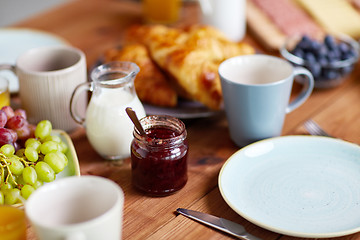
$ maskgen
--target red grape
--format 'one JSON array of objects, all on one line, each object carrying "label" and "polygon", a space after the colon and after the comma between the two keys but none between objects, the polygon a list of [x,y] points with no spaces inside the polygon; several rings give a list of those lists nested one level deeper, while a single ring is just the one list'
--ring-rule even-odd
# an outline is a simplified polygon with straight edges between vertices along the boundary
[{"label": "red grape", "polygon": [[15,115],[9,119],[8,120],[6,124],[6,127],[11,129],[16,130],[22,128],[25,124],[26,126],[27,121],[22,116],[18,115]]},{"label": "red grape", "polygon": [[9,119],[15,115],[14,110],[9,106],[4,106],[0,109],[2,110],[6,113],[7,117],[7,119]]},{"label": "red grape", "polygon": [[21,116],[25,119],[27,119],[26,111],[22,109],[16,109],[14,112],[15,115]]},{"label": "red grape", "polygon": [[2,110],[0,110],[0,127],[4,127],[5,126],[7,121],[7,117],[6,113]]},{"label": "red grape", "polygon": [[11,131],[11,130],[4,128],[0,128],[0,146],[4,145],[5,144],[13,144],[11,143],[15,142],[13,135]]},{"label": "red grape", "polygon": [[8,129],[11,134],[12,134],[14,142],[17,141],[18,137],[18,136],[15,130],[9,129]]},{"label": "red grape", "polygon": [[26,140],[27,139],[31,136],[31,132],[28,126],[29,125],[23,125],[22,127],[15,130],[18,137],[18,139],[22,140]]}]

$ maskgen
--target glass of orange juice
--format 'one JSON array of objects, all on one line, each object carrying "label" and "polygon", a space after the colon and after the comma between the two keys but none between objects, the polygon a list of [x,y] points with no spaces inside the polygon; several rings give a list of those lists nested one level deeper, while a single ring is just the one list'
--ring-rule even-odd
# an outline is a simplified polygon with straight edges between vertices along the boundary
[{"label": "glass of orange juice", "polygon": [[2,106],[10,105],[10,99],[9,84],[8,80],[5,78],[0,76],[0,108],[4,107]]},{"label": "glass of orange juice", "polygon": [[164,24],[173,23],[177,21],[178,20],[181,6],[181,0],[142,0],[143,2],[143,12],[145,20],[146,21],[150,23],[160,23]]},{"label": "glass of orange juice", "polygon": [[3,240],[26,240],[26,234],[27,224],[25,214],[23,210],[7,205],[0,205],[0,239]]}]

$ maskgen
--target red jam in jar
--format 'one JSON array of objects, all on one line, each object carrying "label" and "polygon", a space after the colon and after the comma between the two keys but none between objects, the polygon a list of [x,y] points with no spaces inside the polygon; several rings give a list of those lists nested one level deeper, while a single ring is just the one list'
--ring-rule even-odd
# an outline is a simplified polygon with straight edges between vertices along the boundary
[{"label": "red jam in jar", "polygon": [[181,189],[187,183],[187,160],[188,146],[186,138],[187,134],[184,123],[178,119],[168,116],[148,116],[140,120],[141,123],[146,133],[146,136],[142,136],[134,129],[134,138],[132,142],[131,149],[132,182],[135,187],[141,191],[153,196],[166,196]]}]

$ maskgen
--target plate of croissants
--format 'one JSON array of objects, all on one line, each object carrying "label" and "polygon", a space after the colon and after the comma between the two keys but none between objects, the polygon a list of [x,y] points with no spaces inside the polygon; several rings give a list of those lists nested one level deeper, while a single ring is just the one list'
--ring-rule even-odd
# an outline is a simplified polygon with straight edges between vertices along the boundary
[{"label": "plate of croissants", "polygon": [[109,49],[104,53],[103,62],[120,61],[130,61],[136,63],[141,69],[135,79],[134,85],[138,96],[144,105],[147,114],[151,115],[156,114],[160,115],[165,114],[180,118],[190,118],[207,117],[222,111],[222,95],[220,79],[218,73],[218,67],[222,61],[235,56],[255,53],[255,49],[250,45],[244,42],[233,42],[229,40],[219,31],[212,27],[204,25],[195,25],[184,28],[178,28],[161,25],[135,25],[127,29],[124,44]]}]

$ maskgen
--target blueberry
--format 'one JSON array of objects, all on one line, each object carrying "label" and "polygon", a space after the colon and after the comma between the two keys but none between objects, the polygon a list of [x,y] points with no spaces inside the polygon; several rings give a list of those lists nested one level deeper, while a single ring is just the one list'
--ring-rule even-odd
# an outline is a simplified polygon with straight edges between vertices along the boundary
[{"label": "blueberry", "polygon": [[320,51],[321,45],[320,43],[315,40],[314,40],[312,41],[311,42],[311,46],[310,44],[311,49],[313,52],[317,52]]},{"label": "blueberry", "polygon": [[326,57],[328,53],[328,48],[327,50],[326,46],[322,45],[321,44],[317,52],[317,54],[318,59],[320,59]]},{"label": "blueberry", "polygon": [[348,58],[357,57],[358,56],[358,52],[354,49],[349,49],[348,53],[347,51]]},{"label": "blueberry", "polygon": [[314,54],[310,52],[306,52],[308,53],[305,53],[304,59],[310,64],[316,63],[316,59]]},{"label": "blueberry", "polygon": [[297,45],[299,47],[304,50],[310,48],[312,41],[309,36],[305,35],[301,38],[301,39]]},{"label": "blueberry", "polygon": [[308,66],[308,67],[314,78],[318,78],[319,77],[321,73],[321,69],[322,69],[320,65],[321,64],[315,63],[312,64]]},{"label": "blueberry", "polygon": [[318,58],[318,63],[322,66],[326,66],[329,62],[326,56],[322,56]]},{"label": "blueberry", "polygon": [[349,45],[343,42],[341,42],[338,46],[338,47],[341,52],[341,53],[345,53],[349,51],[350,49]]},{"label": "blueberry", "polygon": [[333,61],[337,61],[341,59],[341,53],[339,49],[337,48],[333,48],[335,49],[331,49],[328,53],[329,58]]},{"label": "blueberry", "polygon": [[334,37],[330,35],[326,35],[324,39],[324,42],[326,46],[330,49],[332,49],[336,48],[336,44],[337,45]]},{"label": "blueberry", "polygon": [[340,73],[338,71],[334,70],[326,70],[328,71],[324,71],[324,77],[327,79],[335,79],[339,77],[340,75]]},{"label": "blueberry", "polygon": [[295,48],[292,52],[294,55],[300,58],[304,58],[304,51],[300,48]]}]

